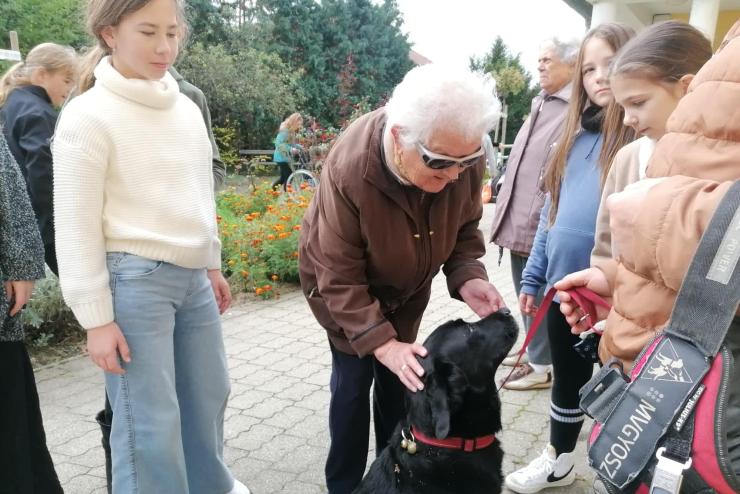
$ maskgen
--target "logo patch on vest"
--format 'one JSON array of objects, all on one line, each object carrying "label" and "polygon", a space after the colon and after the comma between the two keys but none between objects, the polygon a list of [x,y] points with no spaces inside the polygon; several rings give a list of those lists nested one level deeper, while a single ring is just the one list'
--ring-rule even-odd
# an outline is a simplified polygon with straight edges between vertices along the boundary
[{"label": "logo patch on vest", "polygon": [[656,356],[644,377],[657,381],[662,381],[688,383],[694,383],[692,378],[684,367],[683,359],[678,355],[675,348],[670,340],[666,340],[656,352]]}]

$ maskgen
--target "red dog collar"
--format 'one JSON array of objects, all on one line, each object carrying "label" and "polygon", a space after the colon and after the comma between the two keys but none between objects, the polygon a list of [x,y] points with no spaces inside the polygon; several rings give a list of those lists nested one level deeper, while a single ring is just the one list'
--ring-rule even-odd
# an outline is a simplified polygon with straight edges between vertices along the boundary
[{"label": "red dog collar", "polygon": [[420,432],[413,426],[411,426],[411,433],[415,439],[427,445],[450,449],[464,450],[466,452],[471,452],[477,450],[483,449],[488,447],[496,441],[496,435],[488,435],[479,437],[472,439],[464,439],[460,437],[454,437],[443,439],[438,439],[429,437]]}]

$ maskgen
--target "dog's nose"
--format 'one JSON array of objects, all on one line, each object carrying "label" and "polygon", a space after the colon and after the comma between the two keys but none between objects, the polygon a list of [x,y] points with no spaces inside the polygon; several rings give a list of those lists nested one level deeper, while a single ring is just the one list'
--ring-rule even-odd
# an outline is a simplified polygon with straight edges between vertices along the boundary
[{"label": "dog's nose", "polygon": [[509,316],[511,313],[510,309],[508,307],[504,307],[500,309],[497,312],[503,315]]}]

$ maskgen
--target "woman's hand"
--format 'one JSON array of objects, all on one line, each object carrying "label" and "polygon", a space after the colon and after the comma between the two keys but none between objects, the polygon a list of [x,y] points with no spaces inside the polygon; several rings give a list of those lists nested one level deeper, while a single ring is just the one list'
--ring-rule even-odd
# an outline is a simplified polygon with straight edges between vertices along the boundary
[{"label": "woman's hand", "polygon": [[526,294],[522,292],[519,296],[519,300],[520,312],[527,315],[531,316],[535,315],[538,309],[536,302],[536,297],[533,295]]},{"label": "woman's hand", "polygon": [[427,354],[427,350],[421,345],[416,343],[412,344],[404,343],[400,342],[395,339],[392,339],[378,347],[373,352],[376,359],[398,376],[400,381],[412,392],[420,391],[424,389],[424,385],[420,379],[424,374],[424,369],[416,358],[416,354],[424,358]]},{"label": "woman's hand", "polygon": [[131,358],[130,351],[125,338],[122,333],[119,327],[114,321],[105,325],[94,328],[87,331],[87,349],[91,359],[95,364],[106,372],[117,374],[124,374],[125,372],[121,366],[118,358],[119,354],[122,359],[127,363],[131,362]]},{"label": "woman's hand", "polygon": [[10,280],[4,282],[4,285],[7,301],[14,300],[14,303],[9,312],[9,316],[13,317],[22,310],[30,299],[33,291],[34,281],[22,280]]},{"label": "woman's hand", "polygon": [[570,326],[573,334],[579,334],[589,329],[597,322],[605,319],[610,311],[596,304],[596,314],[584,314],[580,311],[570,295],[565,290],[581,287],[587,288],[611,303],[611,294],[609,284],[603,271],[597,268],[590,268],[570,274],[555,284],[554,287],[558,290],[557,295],[560,301],[560,310]]},{"label": "woman's hand", "polygon": [[480,317],[485,317],[505,307],[503,299],[497,290],[494,285],[482,279],[475,278],[467,281],[458,289],[458,292],[465,303]]},{"label": "woman's hand", "polygon": [[232,297],[228,283],[223,276],[219,269],[210,270],[209,268],[207,275],[211,283],[214,294],[216,299],[220,314],[223,314],[230,306],[232,299]]}]

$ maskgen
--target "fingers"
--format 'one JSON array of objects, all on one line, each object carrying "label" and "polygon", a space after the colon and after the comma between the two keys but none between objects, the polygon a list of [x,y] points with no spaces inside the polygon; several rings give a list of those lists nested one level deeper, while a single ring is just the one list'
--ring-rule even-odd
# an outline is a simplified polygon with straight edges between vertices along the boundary
[{"label": "fingers", "polygon": [[423,357],[427,355],[427,350],[420,344],[415,343],[406,345],[404,349],[400,360],[401,364],[396,373],[403,384],[412,392],[420,391],[424,389],[424,385],[420,378],[424,375],[425,371],[419,361],[417,360],[416,355]]},{"label": "fingers", "polygon": [[127,363],[131,363],[131,356],[129,347],[125,338],[121,332],[117,339],[117,344],[118,352],[123,360]]},{"label": "fingers", "polygon": [[[559,281],[554,284],[554,286],[557,290],[562,291],[569,290],[576,287],[586,286],[590,278],[591,272],[590,268],[569,274]],[[560,293],[557,295],[561,296]]]},{"label": "fingers", "polygon": [[16,297],[15,302],[10,311],[9,314],[12,317],[16,315],[19,312],[25,307],[25,301],[20,298]]},{"label": "fingers", "polygon": [[423,368],[413,359],[416,363],[416,367],[408,364],[403,364],[397,374],[402,383],[412,392],[420,391],[424,389],[424,386],[419,377],[424,374]]},{"label": "fingers", "polygon": [[11,281],[5,281],[4,284],[6,298],[6,302],[12,300],[14,293],[14,287]]},{"label": "fingers", "polygon": [[224,282],[222,290],[223,295],[222,296],[223,303],[221,307],[221,315],[230,307],[232,300],[232,295],[230,289],[229,284]]}]

